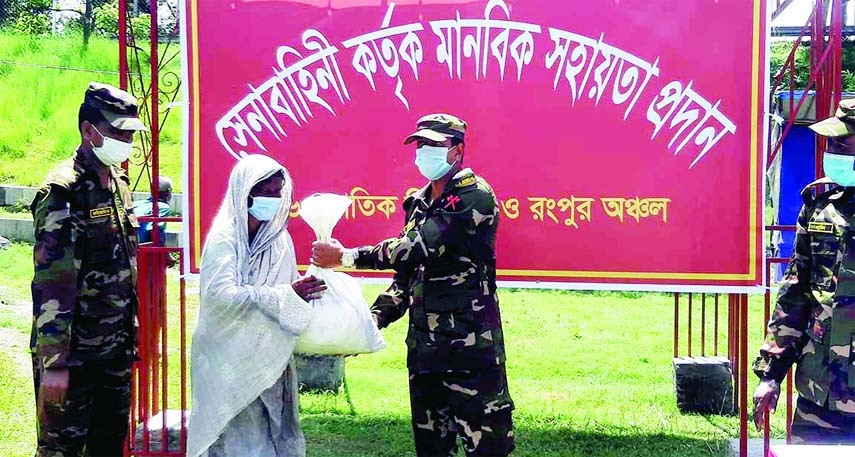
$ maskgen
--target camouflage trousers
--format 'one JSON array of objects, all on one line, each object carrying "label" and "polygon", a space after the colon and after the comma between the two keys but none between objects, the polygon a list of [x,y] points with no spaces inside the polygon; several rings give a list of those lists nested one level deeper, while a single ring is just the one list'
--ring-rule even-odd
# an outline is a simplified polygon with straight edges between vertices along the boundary
[{"label": "camouflage trousers", "polygon": [[444,373],[411,373],[409,381],[413,431],[417,456],[456,456],[458,447],[457,440],[459,435],[467,456],[507,456],[514,448],[514,435],[512,421],[513,403],[508,390],[504,364],[480,371]]},{"label": "camouflage trousers", "polygon": [[791,429],[793,444],[855,444],[855,414],[836,411],[830,411],[825,407],[819,406],[798,396]]},{"label": "camouflage trousers", "polygon": [[38,420],[37,439],[38,445],[36,457],[99,456],[122,456],[127,433],[130,403],[131,360],[116,360],[92,362],[85,362],[80,366],[69,367],[69,384],[63,404],[46,404],[39,406],[38,396],[41,370],[34,358],[34,379]]}]

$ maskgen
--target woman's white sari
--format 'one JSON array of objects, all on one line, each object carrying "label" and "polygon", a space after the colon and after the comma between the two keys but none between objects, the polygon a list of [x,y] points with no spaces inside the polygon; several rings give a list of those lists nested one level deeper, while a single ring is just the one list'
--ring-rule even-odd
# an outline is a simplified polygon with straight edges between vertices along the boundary
[{"label": "woman's white sari", "polygon": [[[305,328],[311,316],[311,306],[296,294],[290,284],[298,278],[293,243],[287,231],[287,223],[291,204],[292,182],[285,168],[273,159],[262,155],[251,155],[240,160],[231,173],[227,193],[207,237],[200,265],[201,302],[191,350],[192,409],[188,427],[187,456],[213,455],[268,456],[305,456],[305,442],[299,427],[296,375],[289,364],[297,337]],[[274,219],[263,223],[250,245],[248,234],[248,196],[253,185],[280,171],[285,175],[281,205]]]}]

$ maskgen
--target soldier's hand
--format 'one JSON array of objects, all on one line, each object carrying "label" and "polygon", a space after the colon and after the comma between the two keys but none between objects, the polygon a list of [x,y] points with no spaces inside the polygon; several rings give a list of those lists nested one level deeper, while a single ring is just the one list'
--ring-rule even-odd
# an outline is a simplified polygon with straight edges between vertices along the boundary
[{"label": "soldier's hand", "polygon": [[39,393],[39,400],[45,404],[60,405],[64,403],[69,382],[69,374],[67,368],[48,368],[43,371],[40,382]]},{"label": "soldier's hand", "polygon": [[331,239],[329,243],[326,243],[315,241],[312,246],[312,263],[322,268],[333,268],[341,266],[341,258],[345,249],[339,241],[335,239]]},{"label": "soldier's hand", "polygon": [[294,281],[291,285],[295,292],[305,301],[307,301],[319,298],[321,295],[327,288],[324,281],[313,276],[307,276]]},{"label": "soldier's hand", "polygon": [[753,411],[754,421],[757,431],[761,430],[766,416],[766,412],[774,413],[776,408],[780,392],[780,386],[778,382],[774,380],[764,380],[759,384],[753,396]]}]

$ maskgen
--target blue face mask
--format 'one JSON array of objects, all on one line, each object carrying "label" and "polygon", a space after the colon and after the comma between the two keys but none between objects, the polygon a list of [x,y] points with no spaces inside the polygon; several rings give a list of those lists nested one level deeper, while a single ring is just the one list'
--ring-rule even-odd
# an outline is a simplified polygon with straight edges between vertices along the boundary
[{"label": "blue face mask", "polygon": [[249,214],[253,216],[256,220],[263,221],[270,221],[277,213],[281,204],[281,198],[273,197],[264,197],[258,196],[256,197],[252,197],[252,205],[249,209]]},{"label": "blue face mask", "polygon": [[431,181],[438,180],[447,174],[451,169],[453,165],[447,162],[447,156],[449,149],[442,147],[424,145],[418,148],[416,152],[416,158],[415,163],[421,174]]},{"label": "blue face mask", "polygon": [[846,187],[855,186],[855,156],[836,154],[829,152],[825,152],[823,156],[823,168],[825,175],[837,184]]}]

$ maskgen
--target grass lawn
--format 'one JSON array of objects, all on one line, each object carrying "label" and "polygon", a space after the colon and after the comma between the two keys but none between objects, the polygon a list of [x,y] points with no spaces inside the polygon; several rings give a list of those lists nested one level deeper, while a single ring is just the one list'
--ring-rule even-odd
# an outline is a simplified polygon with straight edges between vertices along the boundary
[{"label": "grass lawn", "polygon": [[[500,291],[508,357],[507,367],[511,392],[516,405],[517,456],[728,456],[728,439],[738,437],[738,417],[681,414],[676,407],[673,390],[672,353],[673,300],[670,294],[549,291],[506,289]],[[310,456],[412,456],[404,344],[405,324],[402,320],[383,331],[389,346],[380,353],[347,358],[347,381],[355,411],[352,416],[344,394],[301,394],[301,414]],[[34,442],[31,376],[26,348],[29,330],[28,285],[31,273],[31,245],[13,243],[10,249],[0,251],[0,300],[0,455],[12,457],[32,456]],[[169,357],[170,408],[178,408],[178,351],[177,274],[170,270]],[[198,305],[196,284],[187,282],[188,325],[192,327]],[[750,310],[753,323],[762,318],[762,297],[752,297]],[[782,409],[773,418],[773,437],[783,437],[784,427]],[[370,301],[382,288],[368,285],[363,290]],[[720,349],[726,353],[725,321],[721,322]],[[760,344],[759,331],[752,335],[751,355]],[[712,318],[708,318],[707,335],[712,335]],[[697,324],[693,335],[701,334]],[[700,300],[695,300],[699,316]]]},{"label": "grass lawn", "polygon": [[[115,41],[93,36],[88,49],[83,49],[80,37],[38,36],[19,35],[0,31],[0,72],[0,173],[0,184],[37,186],[50,168],[71,156],[80,142],[77,120],[78,110],[88,83],[94,81],[118,85],[118,45]],[[160,136],[160,172],[172,178],[175,192],[181,192],[181,109],[170,111]],[[140,157],[132,158],[129,174],[136,189],[147,192],[149,179],[142,170]],[[180,59],[173,59],[168,66],[170,71],[180,74]],[[176,47],[173,43],[167,52],[170,56]],[[144,65],[142,72],[148,74],[148,68]]]}]

